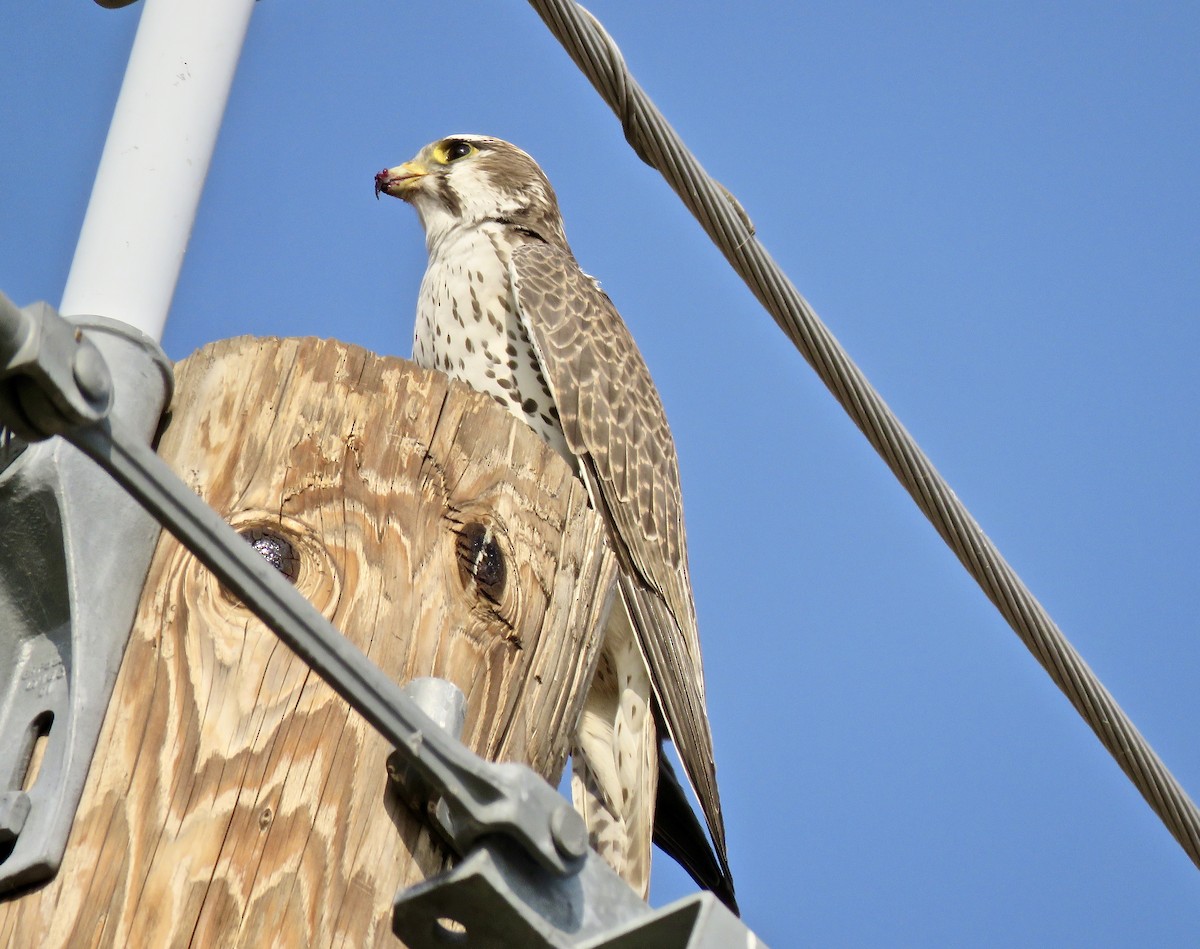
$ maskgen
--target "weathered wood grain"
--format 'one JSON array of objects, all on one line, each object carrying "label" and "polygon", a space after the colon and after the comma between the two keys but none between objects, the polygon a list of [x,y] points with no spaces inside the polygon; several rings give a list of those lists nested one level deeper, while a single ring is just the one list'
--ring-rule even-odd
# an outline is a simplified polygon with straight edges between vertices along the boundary
[{"label": "weathered wood grain", "polygon": [[[598,651],[600,625],[615,566],[581,487],[564,463],[527,430],[486,399],[412,365],[332,341],[239,338],[211,345],[179,365],[177,397],[159,452],[187,483],[240,530],[275,534],[293,545],[297,587],[395,680],[437,674],[458,683],[469,699],[464,741],[487,757],[525,762],[557,781]],[[168,535],[159,544],[61,873],[41,889],[0,902],[0,945],[54,947],[394,946],[389,907],[396,888],[440,869],[445,856],[386,784],[387,745]],[[504,557],[504,583],[481,584],[464,558],[487,529]]]}]

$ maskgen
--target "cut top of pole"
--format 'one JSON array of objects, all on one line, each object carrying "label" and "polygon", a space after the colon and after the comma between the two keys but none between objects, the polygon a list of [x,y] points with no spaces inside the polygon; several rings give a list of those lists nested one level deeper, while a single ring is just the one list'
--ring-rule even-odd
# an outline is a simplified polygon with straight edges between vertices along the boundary
[{"label": "cut top of pole", "polygon": [[63,315],[100,315],[131,324],[156,340],[161,338],[255,0],[146,0],[61,303]]}]

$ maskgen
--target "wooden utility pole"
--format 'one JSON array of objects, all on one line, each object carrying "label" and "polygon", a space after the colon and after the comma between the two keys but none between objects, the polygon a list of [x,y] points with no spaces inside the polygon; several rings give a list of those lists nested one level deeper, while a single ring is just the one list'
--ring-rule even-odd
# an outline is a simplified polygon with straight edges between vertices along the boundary
[{"label": "wooden utility pole", "polygon": [[[158,451],[188,484],[296,582],[299,590],[397,682],[431,674],[454,681],[468,696],[464,742],[485,757],[524,762],[556,782],[595,662],[615,565],[582,487],[560,458],[491,400],[408,363],[332,341],[241,338],[210,345],[177,366],[177,394]],[[447,855],[389,787],[384,763],[391,748],[165,532],[157,548],[61,871],[48,885],[0,901],[0,947],[376,947],[400,945],[390,931],[390,905],[396,889],[441,870]]]}]

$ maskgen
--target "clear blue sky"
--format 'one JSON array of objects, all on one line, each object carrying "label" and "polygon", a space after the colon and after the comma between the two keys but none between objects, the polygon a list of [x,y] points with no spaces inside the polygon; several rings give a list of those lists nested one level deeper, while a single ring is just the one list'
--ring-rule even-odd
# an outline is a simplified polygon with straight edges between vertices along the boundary
[{"label": "clear blue sky", "polygon": [[[1200,875],[666,187],[624,144],[617,123],[525,3],[315,3],[262,0],[257,9],[164,342],[173,359],[217,338],[240,334],[330,336],[406,357],[425,249],[415,215],[399,202],[373,200],[372,175],[451,131],[496,133],[531,151],[556,184],[575,253],[621,308],[659,383],[681,454],[693,573],[733,866],[746,919],[771,946],[1192,946],[1200,939]],[[639,79],[709,170],[740,198],[772,251],[1187,789],[1200,795],[1200,635],[1196,626],[1200,357],[1200,7],[1187,3],[592,2]],[[6,144],[0,155],[0,289],[20,303],[59,300],[140,7],[109,13],[83,0],[6,4],[0,72]],[[661,904],[689,890],[685,877],[660,858],[652,900]]]}]

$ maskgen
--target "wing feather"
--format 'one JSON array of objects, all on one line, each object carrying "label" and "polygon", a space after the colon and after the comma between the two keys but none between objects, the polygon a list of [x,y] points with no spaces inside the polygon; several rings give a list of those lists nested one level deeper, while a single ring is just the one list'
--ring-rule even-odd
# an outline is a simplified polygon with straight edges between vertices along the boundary
[{"label": "wing feather", "polygon": [[517,311],[533,345],[557,407],[568,447],[579,458],[579,470],[595,507],[609,523],[609,535],[622,565],[621,587],[650,673],[655,696],[688,778],[700,802],[720,865],[728,876],[724,828],[717,788],[711,733],[706,714],[702,667],[688,567],[677,457],[662,403],[641,355],[613,304],[564,248],[533,241],[514,249],[510,271]]}]

